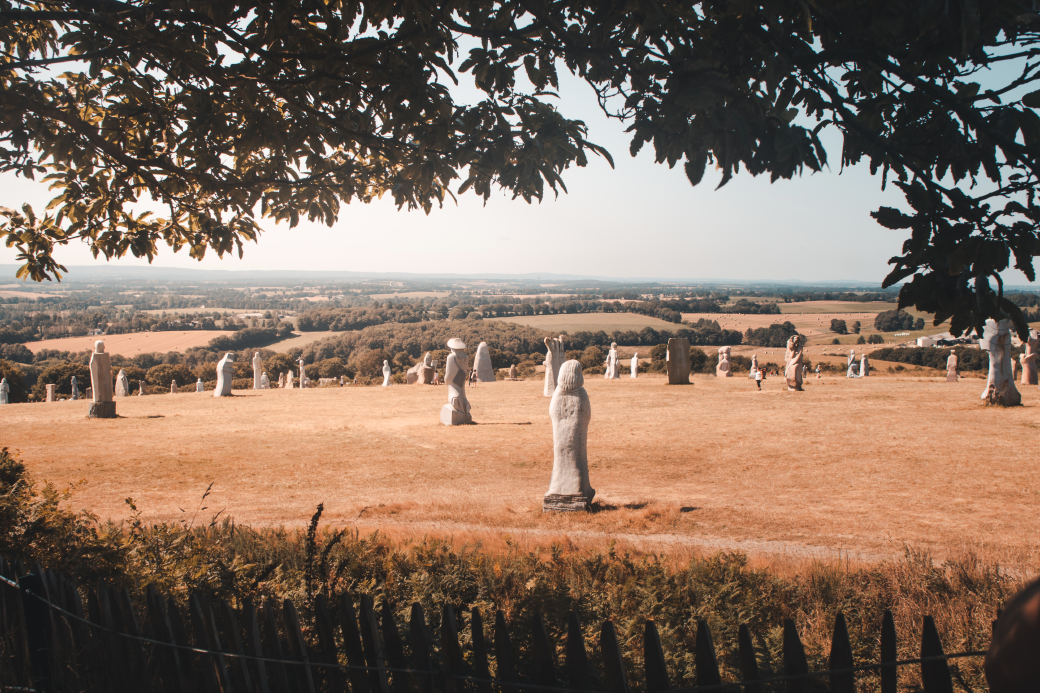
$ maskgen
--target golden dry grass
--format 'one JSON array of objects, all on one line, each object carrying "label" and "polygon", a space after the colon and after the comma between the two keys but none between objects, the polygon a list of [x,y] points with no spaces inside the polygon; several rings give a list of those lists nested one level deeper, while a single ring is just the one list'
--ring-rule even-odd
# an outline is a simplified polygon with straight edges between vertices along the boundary
[{"label": "golden dry grass", "polygon": [[692,387],[666,386],[663,377],[609,381],[594,376],[585,381],[594,411],[589,437],[592,485],[597,489],[597,513],[543,516],[539,507],[552,466],[551,427],[540,380],[480,384],[470,392],[477,426],[446,428],[437,423],[446,388],[415,386],[243,392],[225,400],[192,393],[120,399],[118,420],[87,420],[84,401],[8,406],[0,409],[2,444],[18,450],[34,475],[61,484],[86,480],[75,501],[104,517],[125,517],[124,498],[134,497],[149,519],[174,519],[192,512],[208,483],[215,483],[203,517],[221,509],[253,525],[300,524],[324,501],[329,521],[408,534],[507,534],[535,539],[565,536],[582,543],[618,538],[658,550],[741,549],[751,554],[832,557],[843,551],[861,560],[898,555],[906,544],[945,555],[971,549],[1003,561],[1033,561],[1040,547],[1034,524],[1040,509],[1040,466],[1034,445],[1040,424],[1040,391],[1024,387],[1025,406],[1009,410],[980,407],[981,381],[972,378],[953,385],[930,378],[809,379],[805,393],[788,393],[779,377],[768,379],[761,393],[745,378],[696,377]]},{"label": "golden dry grass", "polygon": [[610,333],[616,330],[640,330],[648,326],[658,330],[675,330],[678,326],[672,323],[656,318],[633,313],[586,313],[584,314],[567,314],[528,316],[514,316],[488,319],[492,321],[509,322],[554,332],[602,331]]},{"label": "golden dry grass", "polygon": [[778,303],[782,314],[838,313],[849,312],[874,314],[897,309],[897,303],[878,302],[828,301],[806,301],[802,302]]},{"label": "golden dry grass", "polygon": [[178,331],[142,332],[116,335],[74,337],[28,342],[25,346],[35,353],[45,349],[75,352],[93,349],[95,341],[101,339],[105,341],[106,351],[111,354],[119,354],[128,357],[143,353],[178,351],[183,351],[191,347],[204,346],[215,337],[230,334],[220,330],[188,330]]}]

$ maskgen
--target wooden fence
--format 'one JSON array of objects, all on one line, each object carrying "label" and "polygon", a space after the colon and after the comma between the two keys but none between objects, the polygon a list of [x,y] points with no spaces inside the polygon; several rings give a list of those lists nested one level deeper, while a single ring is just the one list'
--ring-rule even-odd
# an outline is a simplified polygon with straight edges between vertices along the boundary
[{"label": "wooden fence", "polygon": [[[580,622],[572,612],[569,617],[562,667],[554,662],[557,652],[540,615],[536,616],[528,662],[520,662],[503,611],[495,614],[492,643],[486,642],[482,612],[470,610],[468,657],[462,650],[454,608],[445,605],[441,619],[439,663],[435,658],[422,606],[413,604],[408,632],[401,636],[388,604],[377,610],[367,595],[356,601],[345,595],[335,610],[320,596],[315,599],[313,628],[303,629],[294,603],[268,601],[258,608],[247,602],[236,609],[226,602],[190,595],[185,615],[173,599],[148,590],[144,620],[135,611],[128,591],[101,584],[83,591],[63,576],[35,565],[29,574],[20,563],[0,560],[0,689],[23,692],[201,693],[436,693],[629,693],[630,689],[614,623],[606,620],[600,628],[600,667],[590,663]],[[868,671],[883,693],[896,693],[900,667],[919,667],[925,693],[953,693],[949,659],[984,656],[982,652],[945,655],[932,618],[925,616],[919,660],[897,661],[896,633],[891,614],[886,611],[880,635],[880,662],[856,666],[843,614],[835,622],[828,671],[811,672],[794,622],[784,622],[782,674],[762,676],[748,626],[739,627],[740,681],[723,682],[707,622],[698,621],[695,642],[696,688],[673,688],[654,621],[646,622],[644,640],[645,693],[725,690],[729,693],[812,692],[853,693]],[[497,676],[490,675],[489,656],[492,652]]]}]

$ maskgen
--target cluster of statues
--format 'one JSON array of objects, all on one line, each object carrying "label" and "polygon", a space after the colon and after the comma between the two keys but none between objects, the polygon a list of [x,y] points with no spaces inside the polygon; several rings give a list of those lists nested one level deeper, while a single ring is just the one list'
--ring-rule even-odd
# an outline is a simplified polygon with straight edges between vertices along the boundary
[{"label": "cluster of statues", "polygon": [[868,377],[870,368],[869,364],[869,360],[866,354],[861,355],[858,365],[855,356],[855,350],[850,350],[847,360],[847,371],[846,378]]}]

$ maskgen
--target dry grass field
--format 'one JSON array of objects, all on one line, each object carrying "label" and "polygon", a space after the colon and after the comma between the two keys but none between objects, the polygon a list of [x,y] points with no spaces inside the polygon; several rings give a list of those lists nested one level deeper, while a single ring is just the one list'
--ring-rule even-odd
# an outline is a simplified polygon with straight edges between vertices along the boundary
[{"label": "dry grass field", "polygon": [[509,322],[554,332],[598,331],[602,330],[608,333],[618,330],[640,330],[648,326],[658,330],[675,330],[677,325],[660,319],[633,313],[587,313],[585,314],[567,314],[528,316],[516,316],[488,319],[492,321]]},{"label": "dry grass field", "polygon": [[75,352],[93,349],[95,341],[103,339],[108,353],[130,357],[141,353],[183,351],[191,347],[206,346],[214,337],[230,334],[220,330],[188,330],[186,331],[168,331],[144,332],[115,335],[75,337],[28,342],[24,345],[35,353],[45,349]]},{"label": "dry grass field", "polygon": [[830,332],[831,319],[841,319],[846,321],[848,325],[857,320],[861,322],[864,328],[863,334],[873,332],[873,325],[876,313],[859,312],[857,313],[816,313],[771,315],[767,314],[749,315],[698,313],[683,313],[683,321],[694,322],[700,319],[717,320],[723,329],[735,329],[744,332],[749,328],[756,329],[785,322],[792,322],[800,332],[810,338],[825,335],[832,337],[837,336]]},{"label": "dry grass field", "polygon": [[35,476],[63,485],[83,481],[74,498],[75,508],[89,508],[104,518],[125,518],[125,498],[133,497],[148,519],[190,519],[209,483],[214,484],[200,519],[221,510],[250,525],[302,525],[321,501],[331,524],[412,536],[434,533],[530,541],[566,535],[576,542],[618,538],[656,550],[740,549],[752,555],[831,559],[840,555],[866,561],[901,555],[906,547],[928,549],[938,557],[970,551],[1011,566],[1036,560],[1040,546],[1034,520],[1040,512],[1040,462],[1035,449],[1040,420],[1040,391],[1024,387],[1024,407],[1007,410],[980,407],[981,381],[971,378],[952,385],[933,378],[810,379],[805,393],[788,393],[780,378],[768,378],[761,393],[745,378],[695,377],[692,387],[667,386],[662,376],[609,381],[594,376],[585,381],[594,411],[589,437],[592,485],[597,489],[596,513],[543,516],[540,507],[552,466],[551,426],[540,379],[480,384],[469,392],[478,426],[447,428],[437,423],[446,388],[417,386],[242,391],[224,400],[193,393],[120,399],[118,420],[88,420],[84,401],[0,407],[1,444],[17,450]]},{"label": "dry grass field", "polygon": [[782,314],[839,313],[847,312],[876,314],[882,312],[897,309],[897,303],[878,302],[828,301],[807,301],[803,302],[778,303]]}]

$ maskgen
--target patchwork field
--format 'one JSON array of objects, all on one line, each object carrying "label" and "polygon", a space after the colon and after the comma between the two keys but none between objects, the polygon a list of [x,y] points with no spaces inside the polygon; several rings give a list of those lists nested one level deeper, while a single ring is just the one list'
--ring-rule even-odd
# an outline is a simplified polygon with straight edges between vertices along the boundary
[{"label": "patchwork field", "polygon": [[597,331],[602,330],[609,333],[618,330],[640,330],[648,326],[656,330],[674,330],[677,326],[672,323],[652,317],[631,313],[587,313],[585,314],[566,314],[531,316],[516,316],[488,319],[492,321],[508,322],[551,331],[565,331],[569,333],[580,331]]},{"label": "patchwork field", "polygon": [[186,331],[168,331],[144,332],[115,335],[75,337],[28,342],[24,345],[34,353],[47,349],[75,352],[93,349],[95,341],[103,338],[107,353],[124,355],[128,357],[147,352],[156,352],[183,351],[191,347],[206,346],[214,337],[230,334],[220,330],[188,330]]},{"label": "patchwork field", "polygon": [[551,427],[540,379],[482,384],[469,391],[477,426],[446,428],[437,423],[446,388],[412,386],[246,391],[224,399],[192,393],[120,399],[118,420],[88,420],[84,401],[0,407],[1,444],[17,450],[35,476],[63,485],[83,481],[72,503],[106,518],[125,518],[125,498],[133,497],[148,519],[191,519],[209,483],[214,485],[197,522],[221,510],[242,523],[301,526],[321,501],[331,524],[420,536],[432,532],[489,537],[566,537],[594,542],[617,538],[654,548],[739,549],[751,554],[871,560],[902,555],[906,547],[930,549],[938,556],[968,549],[1008,565],[1037,558],[1040,546],[1034,520],[1040,512],[1040,462],[1034,446],[1040,423],[1040,391],[1024,387],[1024,407],[1007,410],[979,406],[980,380],[949,384],[934,378],[809,379],[805,393],[788,393],[780,378],[768,378],[761,393],[745,378],[696,377],[692,387],[668,387],[662,377],[585,381],[594,412],[588,440],[592,483],[597,490],[597,511],[589,514],[543,516],[540,505],[553,465]]}]

